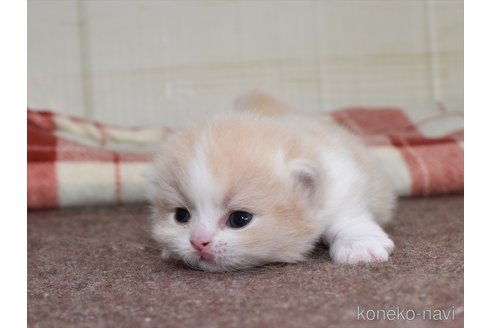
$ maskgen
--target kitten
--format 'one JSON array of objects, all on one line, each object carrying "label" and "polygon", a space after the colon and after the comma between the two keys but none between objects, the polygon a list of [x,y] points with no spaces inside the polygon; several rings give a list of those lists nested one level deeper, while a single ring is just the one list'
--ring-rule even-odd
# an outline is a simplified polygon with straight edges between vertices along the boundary
[{"label": "kitten", "polygon": [[243,269],[274,262],[296,262],[304,260],[318,240],[322,239],[329,247],[330,256],[335,263],[386,262],[395,245],[379,225],[389,221],[394,203],[394,196],[371,160],[367,150],[355,137],[329,119],[302,117],[291,113],[289,108],[269,96],[256,91],[238,99],[238,113],[215,119],[205,125],[192,127],[175,133],[166,140],[155,158],[151,175],[152,235],[162,247],[162,257],[182,260],[192,267],[208,271],[222,271]]}]

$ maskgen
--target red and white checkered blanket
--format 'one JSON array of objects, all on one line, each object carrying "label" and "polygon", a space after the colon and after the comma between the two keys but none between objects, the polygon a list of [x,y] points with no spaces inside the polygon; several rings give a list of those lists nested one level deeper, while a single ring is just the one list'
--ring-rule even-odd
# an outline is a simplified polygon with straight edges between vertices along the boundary
[{"label": "red and white checkered blanket", "polygon": [[[28,209],[69,206],[111,204],[145,201],[145,182],[144,173],[158,144],[173,131],[167,128],[125,128],[100,124],[96,122],[43,111],[28,110],[27,120],[28,130],[27,156],[28,160]],[[464,192],[464,144],[463,113],[448,112],[438,106],[431,116],[428,111],[406,111],[396,108],[348,108],[323,114],[330,116],[356,134],[370,147],[380,165],[390,177],[395,192],[402,196]]]}]

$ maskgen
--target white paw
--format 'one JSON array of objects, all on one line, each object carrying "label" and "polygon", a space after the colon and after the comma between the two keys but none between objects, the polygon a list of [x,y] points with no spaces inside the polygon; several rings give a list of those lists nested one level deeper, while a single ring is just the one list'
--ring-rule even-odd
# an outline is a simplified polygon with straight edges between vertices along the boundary
[{"label": "white paw", "polygon": [[343,238],[335,239],[330,248],[330,256],[335,263],[346,264],[366,263],[379,262],[384,262],[388,261],[389,256],[392,252],[394,248],[394,243],[388,236],[384,235],[378,236],[363,236],[356,238]]}]

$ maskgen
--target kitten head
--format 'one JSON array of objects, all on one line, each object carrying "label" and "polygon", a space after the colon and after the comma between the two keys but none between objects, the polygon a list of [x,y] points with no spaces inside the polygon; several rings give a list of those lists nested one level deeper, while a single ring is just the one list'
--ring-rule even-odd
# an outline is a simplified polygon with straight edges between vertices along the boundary
[{"label": "kitten head", "polygon": [[303,138],[293,138],[291,130],[287,131],[284,125],[276,124],[275,119],[243,113],[213,121],[203,128],[190,128],[179,132],[168,138],[157,155],[153,167],[151,200],[153,205],[152,230],[153,236],[162,247],[162,256],[182,260],[192,267],[210,271],[222,271],[248,268],[273,262],[294,262],[302,260],[313,246],[320,234],[313,216],[313,211],[319,201],[322,176],[317,171],[313,161],[312,149],[301,144]]}]

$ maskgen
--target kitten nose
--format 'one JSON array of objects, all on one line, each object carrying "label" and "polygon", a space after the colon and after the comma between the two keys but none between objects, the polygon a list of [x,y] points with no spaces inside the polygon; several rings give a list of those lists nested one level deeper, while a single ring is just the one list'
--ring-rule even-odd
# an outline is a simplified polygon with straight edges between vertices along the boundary
[{"label": "kitten nose", "polygon": [[191,239],[190,241],[192,245],[196,250],[201,251],[210,243],[210,240],[196,239]]}]

